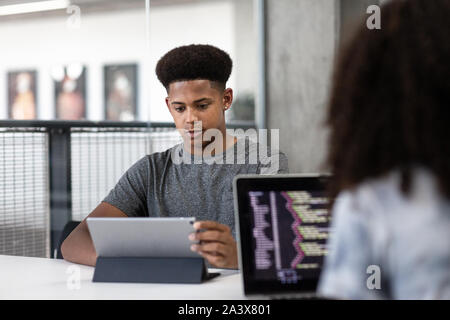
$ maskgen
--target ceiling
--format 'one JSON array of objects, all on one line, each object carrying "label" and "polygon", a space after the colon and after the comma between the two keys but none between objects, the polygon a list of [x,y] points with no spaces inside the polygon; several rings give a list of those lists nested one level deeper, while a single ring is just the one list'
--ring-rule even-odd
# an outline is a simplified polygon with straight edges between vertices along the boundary
[{"label": "ceiling", "polygon": [[[83,14],[87,13],[134,9],[139,9],[137,8],[145,9],[146,0],[70,0],[71,4],[79,6]],[[66,10],[64,9],[51,11],[22,14],[7,16],[0,16],[0,22],[10,21],[12,20],[16,21],[22,19],[44,18],[59,15]],[[202,2],[207,1],[221,1],[219,0],[150,0],[151,7],[160,6],[176,5],[177,4]],[[0,6],[37,2],[44,1],[42,0],[0,0]]]},{"label": "ceiling", "polygon": [[[70,0],[71,3],[76,5],[90,7],[96,6],[97,7],[101,6],[106,8],[109,7],[114,7],[118,5],[124,5],[128,4],[141,6],[145,6],[145,0],[125,0],[127,1],[121,0]],[[207,0],[150,0],[151,6],[155,5],[159,6],[163,5],[167,5],[185,3],[189,3],[203,1],[209,1]],[[2,0],[0,3],[1,6],[6,5],[19,4],[36,2],[45,1],[43,0]]]}]

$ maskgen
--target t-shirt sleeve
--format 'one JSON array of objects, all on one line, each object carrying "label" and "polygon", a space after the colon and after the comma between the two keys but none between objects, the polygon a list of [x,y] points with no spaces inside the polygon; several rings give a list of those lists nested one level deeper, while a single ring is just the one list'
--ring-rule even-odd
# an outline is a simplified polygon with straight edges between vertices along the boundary
[{"label": "t-shirt sleeve", "polygon": [[285,174],[289,173],[287,156],[282,152],[278,150],[272,150],[269,158],[267,156],[260,160],[260,174],[272,175],[277,174]]},{"label": "t-shirt sleeve", "polygon": [[103,202],[106,202],[114,206],[122,211],[127,215],[131,217],[147,216],[147,200],[146,202],[150,175],[149,168],[149,161],[147,155],[145,157],[139,160],[124,173],[115,186],[103,200]]},{"label": "t-shirt sleeve", "polygon": [[368,267],[373,265],[369,226],[367,216],[361,208],[352,201],[352,195],[348,192],[344,192],[336,201],[333,211],[330,236],[328,244],[328,254],[325,258],[324,264],[319,283],[318,292],[323,296],[331,298],[354,299],[374,299],[383,298],[377,290],[370,290],[367,283],[371,275],[368,271]]}]

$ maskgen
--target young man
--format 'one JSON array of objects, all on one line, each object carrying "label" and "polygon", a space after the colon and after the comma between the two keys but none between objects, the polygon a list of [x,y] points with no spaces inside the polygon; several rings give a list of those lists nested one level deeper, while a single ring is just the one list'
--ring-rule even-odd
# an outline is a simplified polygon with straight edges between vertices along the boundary
[{"label": "young man", "polygon": [[[204,231],[191,234],[189,239],[200,243],[190,248],[202,256],[213,266],[223,268],[238,268],[237,249],[235,235],[232,181],[235,175],[247,173],[274,174],[288,172],[287,159],[281,152],[269,152],[269,162],[264,159],[253,161],[251,155],[258,151],[258,144],[244,137],[245,149],[237,148],[242,140],[226,133],[225,112],[230,108],[233,98],[233,90],[225,87],[232,68],[232,61],[226,52],[209,45],[190,45],[173,49],[161,58],[156,67],[157,76],[167,90],[166,104],[183,139],[182,143],[162,152],[146,156],[133,165],[124,175],[99,206],[88,217],[132,217],[141,216],[164,217],[196,217],[195,229]],[[97,258],[85,219],[67,238],[62,245],[62,253],[65,259],[73,262],[95,266]]]}]

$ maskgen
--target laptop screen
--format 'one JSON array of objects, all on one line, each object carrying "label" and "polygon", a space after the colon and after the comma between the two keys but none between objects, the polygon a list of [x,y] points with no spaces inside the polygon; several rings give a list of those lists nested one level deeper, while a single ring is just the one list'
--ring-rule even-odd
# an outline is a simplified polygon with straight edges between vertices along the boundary
[{"label": "laptop screen", "polygon": [[316,289],[324,257],[327,253],[327,242],[330,218],[326,193],[326,183],[329,177],[323,176],[242,176],[235,179],[236,216],[239,227],[240,247],[240,259],[244,280],[245,294],[258,294],[298,292],[310,292]]}]

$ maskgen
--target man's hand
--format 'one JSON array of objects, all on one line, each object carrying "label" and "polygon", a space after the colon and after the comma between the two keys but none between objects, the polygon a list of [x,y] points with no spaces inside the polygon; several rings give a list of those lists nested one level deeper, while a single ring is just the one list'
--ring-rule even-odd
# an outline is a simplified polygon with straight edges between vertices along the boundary
[{"label": "man's hand", "polygon": [[193,225],[197,232],[189,235],[189,240],[194,241],[200,241],[200,244],[193,244],[190,249],[197,252],[207,260],[212,266],[220,268],[238,268],[237,245],[231,233],[231,229],[227,226],[213,221],[198,221]]}]

